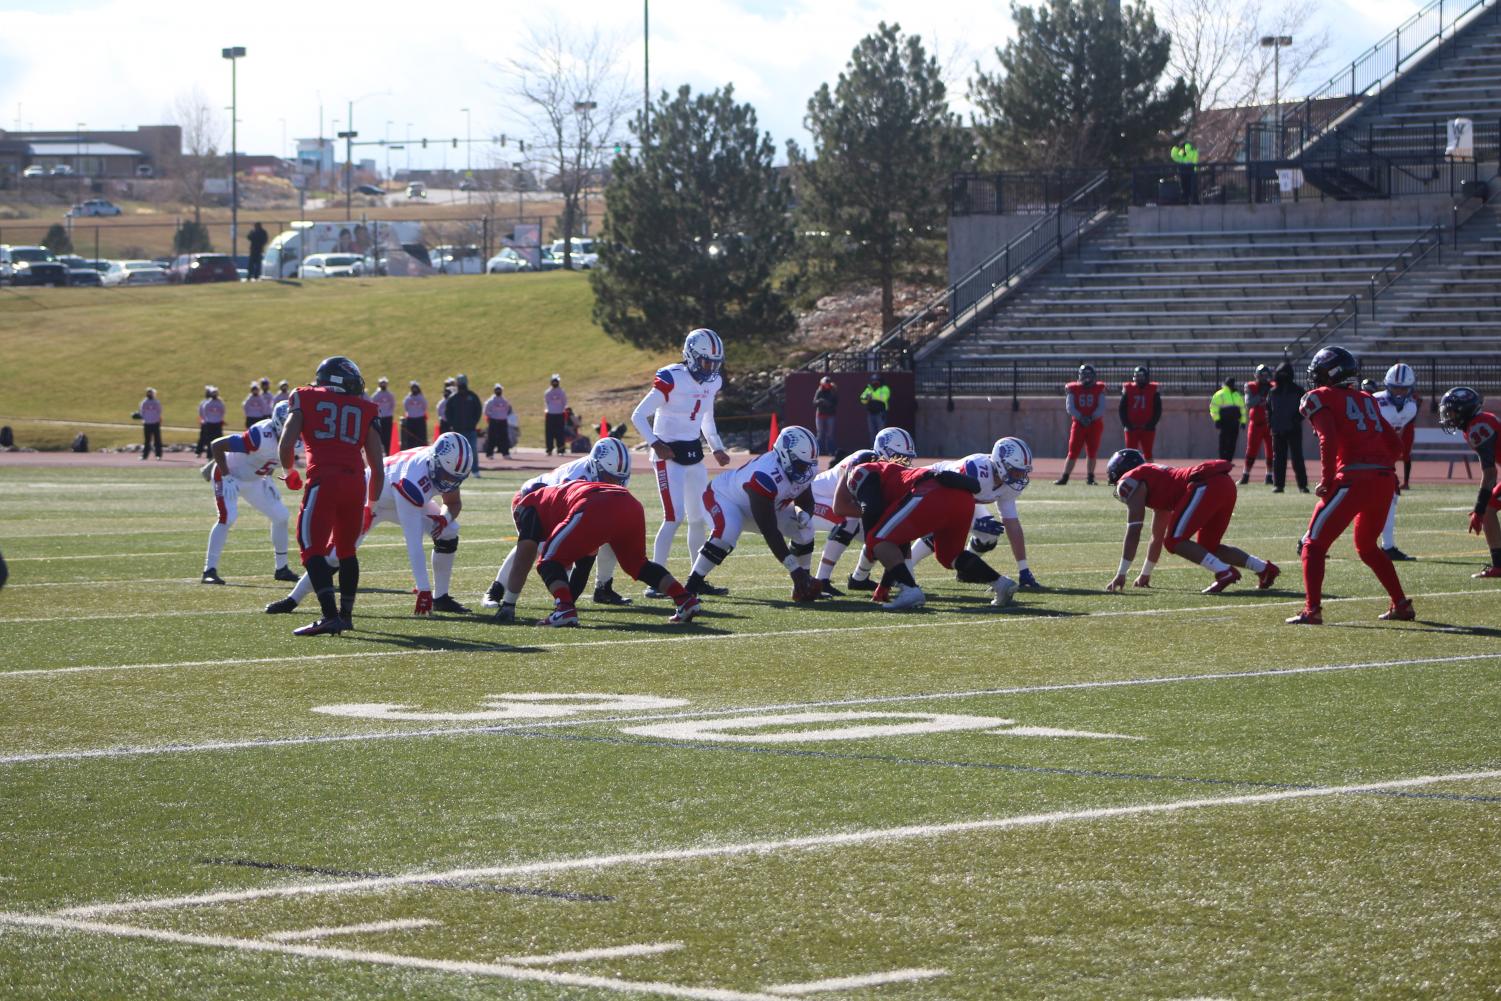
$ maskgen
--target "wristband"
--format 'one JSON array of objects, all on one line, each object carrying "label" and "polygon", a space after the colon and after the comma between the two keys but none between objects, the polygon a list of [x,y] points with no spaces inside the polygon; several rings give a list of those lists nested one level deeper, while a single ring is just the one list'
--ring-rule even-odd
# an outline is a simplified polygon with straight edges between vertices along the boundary
[{"label": "wristband", "polygon": [[1118,572],[1118,576],[1124,577],[1129,571],[1133,560],[1122,558]]},{"label": "wristband", "polygon": [[797,556],[789,554],[783,558],[782,562],[785,568],[791,573],[795,573],[802,568]]},{"label": "wristband", "polygon": [[1140,574],[1144,577],[1150,577],[1155,567],[1155,562],[1149,559],[1144,561]]}]

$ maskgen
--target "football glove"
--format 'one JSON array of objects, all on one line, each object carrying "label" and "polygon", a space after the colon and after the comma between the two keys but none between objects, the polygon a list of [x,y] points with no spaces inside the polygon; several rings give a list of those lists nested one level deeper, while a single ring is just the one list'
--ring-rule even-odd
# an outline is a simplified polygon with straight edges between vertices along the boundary
[{"label": "football glove", "polygon": [[414,615],[422,616],[431,615],[433,607],[433,597],[431,591],[427,590],[417,591],[416,605],[415,603]]},{"label": "football glove", "polygon": [[1469,532],[1478,535],[1483,533],[1483,516],[1481,513],[1472,511],[1469,516]]},{"label": "football glove", "polygon": [[375,515],[373,508],[368,504],[363,508],[363,513],[361,533],[362,537],[370,531]]},{"label": "football glove", "polygon": [[290,490],[297,491],[303,489],[303,482],[299,472],[295,469],[289,470],[284,478],[285,483]]},{"label": "football glove", "polygon": [[970,548],[973,552],[982,554],[990,552],[996,548],[999,538],[1004,532],[1004,525],[997,519],[991,516],[985,516],[974,523],[972,536],[970,542]]},{"label": "football glove", "polygon": [[429,535],[436,541],[449,524],[449,520],[446,516],[440,515],[433,515]]}]

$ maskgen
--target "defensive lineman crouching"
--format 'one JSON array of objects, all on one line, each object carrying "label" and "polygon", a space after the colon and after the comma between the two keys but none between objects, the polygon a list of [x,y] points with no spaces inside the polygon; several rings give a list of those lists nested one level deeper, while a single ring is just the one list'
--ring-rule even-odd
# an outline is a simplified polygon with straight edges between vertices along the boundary
[{"label": "defensive lineman crouching", "polygon": [[[853,452],[814,477],[811,487],[814,504],[812,512],[814,526],[829,528],[819,566],[813,574],[823,596],[837,597],[842,595],[830,582],[832,574],[844,552],[854,541],[862,539],[863,529],[858,517],[842,518],[833,513],[835,492],[845,473],[851,467],[865,462],[879,460],[909,465],[916,459],[915,444],[909,432],[899,427],[886,427],[875,435],[872,448]],[[873,591],[877,585],[868,578],[872,565],[862,548],[857,567],[849,576],[849,589]]]},{"label": "defensive lineman crouching", "polygon": [[289,403],[283,401],[276,404],[271,417],[255,423],[247,430],[218,438],[210,444],[211,461],[200,470],[213,487],[217,511],[217,520],[210,533],[201,583],[224,584],[216,570],[230,531],[237,519],[238,503],[241,497],[268,518],[275,562],[275,580],[294,581],[299,577],[288,568],[289,513],[274,485],[272,475],[279,466],[278,448],[280,436],[290,413]]}]

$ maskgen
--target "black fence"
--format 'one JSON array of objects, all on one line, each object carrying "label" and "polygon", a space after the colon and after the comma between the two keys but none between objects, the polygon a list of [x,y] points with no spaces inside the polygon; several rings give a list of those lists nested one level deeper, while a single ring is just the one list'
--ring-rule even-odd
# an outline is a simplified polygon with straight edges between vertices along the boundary
[{"label": "black fence", "polygon": [[1131,202],[1133,206],[1235,204],[1261,204],[1439,194],[1457,198],[1472,196],[1483,183],[1477,162],[1447,160],[1443,158],[1358,156],[1351,155],[1327,160],[1265,161],[1250,163],[1209,163],[1186,169],[1174,164],[1151,164],[1134,167],[1131,178]]},{"label": "black fence", "polygon": [[[1329,160],[1337,147],[1346,155],[1370,155],[1394,158],[1414,158],[1421,161],[1441,161],[1445,159],[1449,135],[1448,122],[1436,119],[1430,122],[1401,125],[1377,124],[1342,126],[1329,132],[1300,159]],[[1247,125],[1241,158],[1247,162],[1274,161],[1294,158],[1302,147],[1314,138],[1302,122],[1288,120],[1279,127],[1274,123],[1258,122]],[[1470,128],[1474,159],[1484,162],[1501,159],[1501,121],[1473,120]]]},{"label": "black fence", "polygon": [[1099,173],[1098,169],[1065,169],[1054,171],[1029,172],[963,173],[953,175],[950,188],[950,216],[1047,214],[1094,179]]}]

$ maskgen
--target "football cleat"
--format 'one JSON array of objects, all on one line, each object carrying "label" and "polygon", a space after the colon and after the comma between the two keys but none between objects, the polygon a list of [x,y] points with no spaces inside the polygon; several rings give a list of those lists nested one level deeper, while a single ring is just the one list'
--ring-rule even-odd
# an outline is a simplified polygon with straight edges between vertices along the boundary
[{"label": "football cleat", "polygon": [[1241,573],[1234,567],[1228,567],[1225,571],[1219,572],[1216,576],[1215,581],[1200,592],[1206,594],[1215,594],[1220,593],[1241,579]]},{"label": "football cleat", "polygon": [[1066,485],[1070,479],[1065,475],[1054,481],[1053,480],[1054,485]]},{"label": "football cleat", "polygon": [[1264,476],[1264,485],[1274,485],[1274,478],[1272,474],[1269,473]]},{"label": "football cleat", "polygon": [[619,594],[613,587],[612,582],[606,582],[595,587],[591,600],[596,604],[615,605],[628,605],[632,603],[630,599]]},{"label": "football cleat", "polygon": [[676,624],[683,624],[692,620],[702,610],[702,604],[696,596],[690,594],[686,596],[685,600],[678,606],[673,615],[669,617],[669,623]]},{"label": "football cleat", "polygon": [[877,582],[869,577],[859,578],[851,574],[847,581],[847,589],[853,591],[859,591],[872,592],[876,590],[878,586]]},{"label": "football cleat", "polygon": [[1018,582],[1021,589],[1043,591],[1043,587],[1029,568],[1020,571]]},{"label": "football cleat", "polygon": [[1244,485],[1249,484],[1250,480],[1250,473],[1243,473],[1239,481],[1239,485]]},{"label": "football cleat", "polygon": [[298,606],[298,602],[289,596],[266,605],[264,610],[266,614],[287,614],[293,612]]},{"label": "football cleat", "polygon": [[[216,462],[211,460],[201,467],[199,471],[202,478],[206,481],[212,481],[213,472]],[[142,459],[146,458],[144,453]]]},{"label": "football cleat", "polygon": [[292,634],[300,636],[335,635],[342,632],[347,628],[345,619],[336,618],[322,618],[308,625],[294,629]]},{"label": "football cleat", "polygon": [[432,606],[432,611],[454,614],[470,614],[470,609],[459,603],[448,594],[444,594],[433,599]]},{"label": "football cleat", "polygon": [[499,607],[503,600],[505,588],[499,581],[494,581],[489,587],[482,599],[481,603],[483,607],[492,608]]},{"label": "football cleat", "polygon": [[904,587],[895,597],[881,604],[881,608],[886,611],[899,611],[922,606],[925,602],[925,595],[919,587]]},{"label": "football cleat", "polygon": [[1323,624],[1321,608],[1305,608],[1296,615],[1285,620],[1285,624],[1319,625]]},{"label": "football cleat", "polygon": [[1005,607],[1011,603],[1019,586],[1017,582],[1005,576],[1002,576],[991,585],[996,593],[990,604],[995,607]]},{"label": "football cleat", "polygon": [[553,628],[579,627],[579,622],[576,609],[571,607],[557,609],[538,622],[538,626]]},{"label": "football cleat", "polygon": [[1479,572],[1472,574],[1472,579],[1478,579],[1501,578],[1501,566],[1487,566]]},{"label": "football cleat", "polygon": [[719,597],[726,596],[730,593],[729,587],[722,587],[708,584],[707,582],[702,582],[695,593],[702,595]]},{"label": "football cleat", "polygon": [[819,581],[820,587],[820,595],[824,597],[836,598],[837,597],[843,597],[844,593],[832,585],[831,581],[824,579]]},{"label": "football cleat", "polygon": [[1413,561],[1414,558],[1406,554],[1397,547],[1393,546],[1384,550],[1385,554],[1394,562]]},{"label": "football cleat", "polygon": [[354,631],[355,627],[352,621],[352,615],[348,614],[345,614],[340,616],[340,621],[343,631]]},{"label": "football cleat", "polygon": [[207,568],[203,571],[200,579],[200,583],[207,584],[224,585],[225,581],[218,576],[216,568]]},{"label": "football cleat", "polygon": [[1265,590],[1270,588],[1280,574],[1280,568],[1274,563],[1267,561],[1264,569],[1257,574],[1258,580],[1258,589]]},{"label": "football cleat", "polygon": [[1088,475],[1086,481],[1086,485],[1090,486],[1097,485],[1097,481],[1094,475]]},{"label": "football cleat", "polygon": [[1410,598],[1405,598],[1402,602],[1391,605],[1388,610],[1378,616],[1378,620],[1391,621],[1411,621],[1416,619],[1413,603]]},{"label": "football cleat", "polygon": [[666,592],[660,591],[654,588],[648,587],[643,592],[643,596],[648,599],[667,599],[671,597]]},{"label": "football cleat", "polygon": [[273,576],[275,580],[294,583],[299,580],[299,576],[287,566],[278,567]]},{"label": "football cleat", "polygon": [[515,622],[515,610],[514,605],[508,605],[502,604],[498,608],[493,621],[499,624],[511,624]]}]

